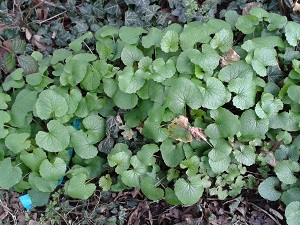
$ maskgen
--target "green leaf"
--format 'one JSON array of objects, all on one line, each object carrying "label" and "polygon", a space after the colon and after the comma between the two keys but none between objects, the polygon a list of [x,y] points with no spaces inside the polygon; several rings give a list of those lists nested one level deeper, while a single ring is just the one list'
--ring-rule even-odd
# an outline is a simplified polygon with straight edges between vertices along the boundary
[{"label": "green leaf", "polygon": [[140,177],[142,174],[146,174],[147,170],[147,166],[140,161],[136,155],[130,158],[130,163],[133,167],[134,168],[126,171],[125,171],[121,174],[121,178],[125,185],[129,186],[130,187],[139,187],[140,185]]},{"label": "green leaf", "polygon": [[235,25],[237,21],[237,20],[240,16],[236,11],[232,10],[227,10],[225,14],[224,13],[225,19],[225,21],[230,24],[230,25],[233,30],[235,29]]},{"label": "green leaf", "polygon": [[77,89],[72,89],[71,91],[70,89],[70,94],[66,94],[64,97],[67,103],[68,107],[68,109],[67,114],[71,114],[75,113],[82,98],[82,92]]},{"label": "green leaf", "polygon": [[63,97],[53,90],[45,90],[40,93],[40,94],[36,102],[36,112],[37,116],[44,120],[50,119],[52,117],[60,117],[64,116],[67,112],[68,110],[68,106],[66,101]]},{"label": "green leaf", "polygon": [[250,78],[237,78],[230,81],[228,86],[228,90],[235,93],[235,95],[233,98],[233,105],[238,108],[244,110],[254,106],[255,102],[256,92],[256,85],[252,79]]},{"label": "green leaf", "polygon": [[134,68],[132,66],[128,66],[124,68],[122,72],[120,72],[118,77],[119,85],[120,90],[126,93],[130,94],[135,93],[144,85],[145,81],[145,80],[142,74],[134,72]]},{"label": "green leaf", "polygon": [[109,174],[104,175],[106,176],[102,176],[99,180],[99,185],[102,189],[104,191],[109,191],[112,184],[112,180]]},{"label": "green leaf", "polygon": [[106,123],[105,119],[97,115],[89,115],[89,116],[83,119],[82,123],[87,130],[86,132],[91,143],[96,143],[102,140],[105,136],[106,135],[105,132]]},{"label": "green leaf", "polygon": [[181,52],[177,60],[176,67],[179,73],[194,74],[195,70],[195,66],[190,59],[189,55],[190,55],[191,50],[188,50]]},{"label": "green leaf", "polygon": [[143,133],[143,134],[146,138],[151,139],[152,139],[156,142],[161,142],[165,140],[169,135],[169,133],[167,129],[162,127],[159,122],[152,121],[148,119],[144,122]]},{"label": "green leaf", "polygon": [[11,108],[11,120],[10,124],[17,127],[23,127],[30,123],[32,120],[32,115],[28,113],[33,111],[35,105],[37,100],[37,92],[35,91],[30,91],[27,89],[23,89],[23,90],[19,92]]},{"label": "green leaf", "polygon": [[190,58],[192,62],[202,68],[204,72],[206,72],[210,74],[212,74],[215,68],[216,69],[218,67],[220,58],[219,54],[209,45],[207,44],[203,44],[202,47],[202,52],[201,52],[198,50],[194,49],[194,50],[190,52]]},{"label": "green leaf", "polygon": [[167,53],[172,52],[176,52],[178,49],[178,44],[179,40],[177,32],[173,31],[174,30],[170,30],[166,32],[161,41],[161,47],[162,51],[166,52]]},{"label": "green leaf", "polygon": [[298,40],[300,40],[300,24],[296,22],[294,22],[288,21],[285,27],[285,33],[286,39],[290,45],[295,47],[296,46],[298,45]]},{"label": "green leaf", "polygon": [[211,40],[210,44],[213,49],[218,49],[222,52],[225,53],[230,49],[228,48],[232,47],[233,41],[233,34],[227,30],[225,29],[223,29],[221,30],[215,34],[214,38]]},{"label": "green leaf", "polygon": [[239,148],[234,150],[233,153],[235,157],[235,158],[238,162],[247,166],[250,166],[254,164],[255,162],[256,156],[255,152],[255,148],[251,146],[247,145],[240,145]]},{"label": "green leaf", "polygon": [[50,196],[51,193],[45,193],[41,192],[31,189],[32,190],[28,190],[28,194],[31,200],[33,205],[36,206],[44,206],[48,204]]},{"label": "green leaf", "polygon": [[184,152],[182,147],[182,143],[175,145],[172,143],[172,139],[168,138],[163,141],[160,147],[160,152],[161,150],[162,157],[165,163],[168,167],[175,167],[179,165],[185,157]]},{"label": "green leaf", "polygon": [[277,163],[274,169],[274,170],[279,180],[285,184],[291,184],[295,183],[298,179],[294,174],[300,171],[300,167],[298,163],[290,160],[284,160],[277,162]]},{"label": "green leaf", "polygon": [[98,152],[97,148],[93,145],[92,139],[88,134],[81,130],[74,132],[71,134],[71,138],[70,140],[71,144],[73,147],[76,154],[80,157],[84,159],[90,159],[96,156]]},{"label": "green leaf", "polygon": [[190,177],[196,175],[199,171],[200,160],[199,157],[194,155],[190,158],[185,160],[180,163],[180,167],[183,169],[184,169],[188,168],[187,169],[186,173],[188,177]]},{"label": "green leaf", "polygon": [[175,189],[175,193],[178,198],[183,204],[188,205],[192,205],[198,202],[198,201],[201,197],[204,191],[204,188],[201,182],[201,177],[199,175],[190,177],[188,182],[184,179],[183,178],[179,178],[175,183],[174,185]]},{"label": "green leaf", "polygon": [[197,109],[201,107],[203,99],[203,97],[200,91],[196,85],[190,80],[186,78],[182,77],[179,78],[174,80],[170,89],[169,90],[168,96],[169,100],[169,105],[168,105],[171,111],[178,114],[183,112],[187,104],[190,108],[195,109]]},{"label": "green leaf", "polygon": [[166,188],[165,191],[165,198],[167,203],[173,205],[181,205],[181,201],[179,200],[175,194],[174,190],[173,190],[170,188]]},{"label": "green leaf", "polygon": [[12,47],[11,45],[12,51],[16,54],[23,54],[25,52],[26,48],[26,44],[25,40],[19,39],[13,39],[12,42]]},{"label": "green leaf", "polygon": [[9,122],[10,120],[10,116],[7,112],[0,110],[0,139],[2,139],[6,137],[9,132],[4,126],[4,124]]},{"label": "green leaf", "polygon": [[5,139],[5,146],[10,150],[16,154],[17,154],[23,151],[24,150],[28,149],[31,145],[31,141],[30,140],[26,140],[29,138],[30,134],[26,133],[14,133],[7,135],[7,137]]},{"label": "green leaf", "polygon": [[282,194],[281,199],[284,203],[285,205],[289,205],[291,202],[298,201],[300,202],[300,188],[298,187],[293,187],[289,189]]},{"label": "green leaf", "polygon": [[215,160],[210,158],[209,161],[209,165],[210,165],[213,172],[217,174],[220,174],[227,170],[229,168],[231,161],[231,160],[230,156],[226,156],[226,157],[220,160]]},{"label": "green leaf", "polygon": [[69,57],[71,54],[72,56],[72,52],[63,48],[59,49],[58,49],[53,52],[53,56],[51,60],[51,64],[53,65],[59,63],[57,62],[63,61]]},{"label": "green leaf", "polygon": [[147,35],[146,35],[142,37],[142,46],[145,48],[149,48],[153,46],[156,47],[160,47],[161,40],[163,36],[163,32],[159,29],[155,27],[151,27]]},{"label": "green leaf", "polygon": [[277,98],[275,100],[273,95],[269,93],[263,93],[261,97],[261,98],[260,102],[257,103],[255,107],[255,111],[258,117],[262,118],[260,119],[269,118],[275,115],[279,111],[283,109],[283,104],[281,100]]},{"label": "green leaf", "polygon": [[289,159],[296,162],[299,160],[300,153],[297,146],[293,144],[288,146],[282,145],[280,145],[278,149],[277,148],[274,154],[275,158],[275,159],[281,161],[285,159]]},{"label": "green leaf", "polygon": [[31,53],[31,56],[37,61],[39,61],[43,59],[43,54],[42,53],[38,51],[35,51]]},{"label": "green leaf", "polygon": [[64,125],[59,122],[55,120],[52,120],[47,123],[47,127],[49,132],[39,131],[37,134],[35,139],[38,146],[50,152],[58,152],[62,151],[68,147],[70,140],[70,136],[67,129]]},{"label": "green leaf", "polygon": [[268,178],[259,184],[258,188],[258,192],[263,198],[268,200],[271,201],[276,201],[280,198],[281,194],[282,193],[278,191],[274,188],[279,185],[279,179],[278,181],[277,177],[268,177]]},{"label": "green leaf", "polygon": [[43,160],[43,162],[41,163],[39,171],[41,176],[45,179],[51,181],[57,181],[62,177],[63,177],[67,168],[67,166],[63,159],[57,157],[54,159],[55,160],[50,162],[48,159]]},{"label": "green leaf", "polygon": [[28,56],[22,55],[21,55],[17,58],[18,60],[18,62],[20,66],[24,71],[25,73],[30,74],[38,71],[38,64],[36,60],[31,56],[27,55]]},{"label": "green leaf", "polygon": [[9,72],[14,69],[16,65],[16,61],[15,56],[11,53],[6,53],[4,56],[4,60],[2,61],[4,61],[3,65],[3,69],[4,69],[8,72]]},{"label": "green leaf", "polygon": [[96,188],[95,184],[86,182],[87,178],[87,175],[85,174],[81,173],[72,177],[65,186],[66,194],[73,198],[83,199],[87,199],[95,192]]},{"label": "green leaf", "polygon": [[133,66],[134,62],[141,60],[143,57],[143,52],[135,46],[133,45],[125,45],[121,53],[121,59],[124,64],[128,66]]},{"label": "green leaf", "polygon": [[0,161],[0,178],[1,176],[0,183],[0,187],[7,190],[12,187],[19,182],[22,178],[22,171],[19,167],[15,166],[12,166],[10,157],[6,157],[3,161]]},{"label": "green leaf", "polygon": [[156,157],[155,159],[154,154],[155,153],[159,151],[159,147],[155,144],[144,144],[141,149],[137,152],[137,156],[140,161],[145,165],[151,166],[149,165],[154,165],[156,161]]},{"label": "green leaf", "polygon": [[211,110],[210,113],[211,117],[215,120],[215,123],[208,125],[206,129],[205,130],[205,134],[209,137],[213,139],[217,139],[221,137],[225,138],[234,136],[240,129],[240,123],[237,116],[232,113],[228,110],[223,108],[219,108],[215,110]]},{"label": "green leaf", "polygon": [[129,150],[127,145],[122,143],[117,143],[108,155],[108,160],[109,166],[113,167],[116,166],[115,170],[117,174],[121,174],[129,168],[130,164],[130,159],[132,155],[132,152]]},{"label": "green leaf", "polygon": [[261,21],[265,20],[264,19],[264,18],[268,18],[269,14],[267,11],[262,8],[258,7],[254,7],[250,10],[249,14],[255,16]]},{"label": "green leaf", "polygon": [[11,101],[11,99],[10,95],[9,95],[5,93],[0,93],[0,109],[7,109],[8,107],[7,103]]},{"label": "green leaf", "polygon": [[229,156],[232,151],[232,147],[227,140],[223,139],[219,139],[215,140],[211,140],[211,141],[214,146],[214,148],[209,151],[208,155],[210,160],[218,161],[222,160],[228,156]]},{"label": "green leaf", "polygon": [[269,26],[268,24],[267,29],[270,31],[275,31],[275,30],[283,28],[286,24],[287,23],[287,19],[286,16],[284,16],[274,13],[269,13],[269,14],[268,18],[265,18],[265,21],[269,22]]},{"label": "green leaf", "polygon": [[246,140],[251,140],[256,138],[263,139],[265,138],[265,135],[269,128],[269,121],[267,118],[261,119],[257,117],[254,110],[251,109],[249,110],[244,111],[240,118],[241,127],[240,131],[241,133],[241,137]]},{"label": "green leaf", "polygon": [[46,180],[38,175],[39,174],[35,172],[31,172],[33,173],[30,173],[28,180],[33,189],[39,192],[43,192],[50,193],[54,191],[57,186],[57,181],[50,181]]},{"label": "green leaf", "polygon": [[249,34],[253,33],[256,27],[259,23],[259,19],[255,16],[251,15],[243,15],[238,18],[236,23],[235,25],[237,29],[241,31],[241,32],[245,34]]},{"label": "green leaf", "polygon": [[162,58],[158,58],[154,60],[152,65],[155,72],[158,73],[159,76],[150,77],[157,82],[162,82],[167,79],[172,77],[176,72],[176,69],[175,64],[172,59],[169,59],[166,63]]},{"label": "green leaf", "polygon": [[267,48],[267,47],[265,48],[258,48],[254,50],[254,55],[252,61],[251,59],[251,64],[256,73],[261,76],[266,76],[267,74],[266,66],[276,66],[277,64],[277,58],[276,60],[277,53],[275,49]]},{"label": "green leaf", "polygon": [[108,25],[101,27],[95,32],[95,38],[98,39],[102,37],[102,38],[107,37],[117,37],[119,32],[120,31],[116,28],[112,26]]},{"label": "green leaf", "polygon": [[95,54],[87,53],[80,53],[75,55],[74,55],[73,59],[78,61],[85,62],[89,62],[94,61],[98,58],[97,57]]},{"label": "green leaf", "polygon": [[288,225],[297,225],[299,223],[300,213],[300,201],[295,201],[287,205],[287,206],[285,210],[285,215],[287,222]]},{"label": "green leaf", "polygon": [[270,118],[270,128],[276,129],[280,128],[287,131],[297,131],[299,130],[300,116],[300,115],[295,113],[291,111],[292,112],[284,112],[277,114],[274,116]]},{"label": "green leaf", "polygon": [[290,99],[298,103],[300,103],[299,97],[300,93],[300,86],[296,85],[292,85],[288,87],[287,93]]},{"label": "green leaf", "polygon": [[202,107],[204,107],[210,109],[216,109],[223,105],[230,100],[231,95],[223,84],[219,79],[212,77],[208,77],[206,80],[205,85],[204,87],[200,89],[202,93],[203,102],[202,103]]},{"label": "green leaf", "polygon": [[47,156],[44,150],[40,148],[36,148],[30,153],[26,151],[22,151],[21,155],[20,153],[20,158],[24,163],[27,167],[29,167],[32,171],[37,172],[39,171],[40,164],[46,159],[47,159]]},{"label": "green leaf", "polygon": [[88,31],[90,32],[85,33],[84,35],[77,38],[70,43],[69,46],[72,50],[76,52],[79,51],[82,47],[82,42],[86,39],[92,38],[93,36],[92,32]]},{"label": "green leaf", "polygon": [[144,29],[140,27],[130,27],[122,26],[119,30],[119,36],[123,42],[125,42],[127,44],[134,44],[138,43],[139,39],[139,36],[144,33],[146,33],[148,32]]},{"label": "green leaf", "polygon": [[249,52],[256,49],[257,48],[267,48],[274,49],[272,48],[277,47],[284,48],[285,46],[283,41],[280,37],[276,36],[268,36],[264,37],[260,37],[254,38],[250,40],[245,41],[244,44],[241,45],[242,49],[247,50],[245,51]]},{"label": "green leaf", "polygon": [[[18,68],[5,78],[4,83],[2,85],[4,91],[8,91],[12,88],[16,88],[17,89],[22,88],[25,84],[23,77],[23,72],[24,72],[22,68]],[[17,81],[16,79],[17,77]]]},{"label": "green leaf", "polygon": [[60,81],[63,86],[65,86],[69,84],[72,86],[74,86],[79,83],[85,78],[87,71],[87,63],[85,62],[80,61],[76,60],[73,58],[68,58],[68,59],[65,66],[64,67],[63,72],[60,77]]},{"label": "green leaf", "polygon": [[155,182],[150,176],[146,176],[141,180],[141,184],[140,184],[142,192],[144,193],[147,198],[154,201],[155,200],[159,200],[163,198],[164,197],[164,193],[163,189],[159,188],[157,188]]},{"label": "green leaf", "polygon": [[130,94],[123,92],[122,91],[118,89],[114,96],[112,98],[114,102],[116,105],[117,106],[122,109],[130,109],[134,108],[137,104],[138,102],[138,98],[136,94]]}]

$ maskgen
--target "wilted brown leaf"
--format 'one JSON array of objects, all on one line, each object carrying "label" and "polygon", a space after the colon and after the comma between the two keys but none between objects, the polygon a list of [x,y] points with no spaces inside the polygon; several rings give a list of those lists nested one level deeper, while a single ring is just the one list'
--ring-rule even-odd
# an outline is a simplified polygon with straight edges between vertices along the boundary
[{"label": "wilted brown leaf", "polygon": [[228,66],[226,65],[232,64],[232,63],[240,60],[240,57],[231,47],[228,51],[227,55],[226,56],[222,56],[221,59],[221,66],[222,68]]},{"label": "wilted brown leaf", "polygon": [[300,9],[300,4],[297,2],[296,2],[293,7],[293,11],[297,12],[298,11],[299,13]]}]

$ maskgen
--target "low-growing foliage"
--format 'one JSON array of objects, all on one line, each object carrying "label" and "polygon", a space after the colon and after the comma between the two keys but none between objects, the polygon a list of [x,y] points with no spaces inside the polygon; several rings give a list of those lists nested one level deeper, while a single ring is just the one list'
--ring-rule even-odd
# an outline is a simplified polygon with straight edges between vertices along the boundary
[{"label": "low-growing foliage", "polygon": [[[24,59],[22,68],[16,69],[5,78],[0,90],[0,176],[14,179],[0,179],[0,187],[7,189],[12,187],[19,192],[30,190],[29,195],[38,206],[41,193],[49,197],[63,175],[68,178],[64,184],[65,193],[74,198],[85,199],[92,195],[98,186],[104,190],[117,191],[133,188],[140,188],[142,193],[151,200],[166,199],[167,203],[191,205],[197,202],[205,192],[223,199],[239,195],[243,189],[257,188],[262,197],[272,201],[280,199],[287,205],[287,222],[291,225],[296,224],[299,213],[299,170],[300,129],[299,98],[299,61],[300,55],[298,47],[300,25],[294,22],[288,22],[285,17],[265,11],[261,8],[252,8],[249,15],[239,16],[229,10],[225,15],[225,21],[211,18],[206,24],[198,21],[183,25],[173,24],[161,30],[154,28],[149,29],[105,26],[93,33],[89,32],[71,42],[68,48],[56,50],[48,57],[34,51],[30,56],[38,66],[35,72],[25,69],[28,62]],[[260,171],[269,167],[273,168],[259,185],[252,165],[258,166]],[[93,38],[96,46],[94,53],[91,49],[85,50],[83,42]],[[80,130],[76,130],[71,124],[76,118],[81,120]],[[68,166],[70,156],[68,150],[74,148],[71,166]]]}]

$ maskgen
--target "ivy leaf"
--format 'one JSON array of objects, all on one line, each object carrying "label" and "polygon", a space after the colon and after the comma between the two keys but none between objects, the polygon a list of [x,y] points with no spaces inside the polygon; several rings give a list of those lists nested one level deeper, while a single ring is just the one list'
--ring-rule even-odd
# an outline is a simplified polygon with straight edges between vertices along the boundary
[{"label": "ivy leaf", "polygon": [[97,155],[98,151],[96,147],[94,146],[92,141],[88,134],[81,130],[77,131],[76,131],[71,134],[71,144],[74,148],[75,153],[80,157],[84,159],[89,159],[93,158]]},{"label": "ivy leaf", "polygon": [[142,46],[145,48],[149,48],[153,46],[156,47],[160,47],[161,40],[164,34],[161,30],[155,27],[151,27],[147,35],[143,36],[142,39]]},{"label": "ivy leaf", "polygon": [[190,177],[188,182],[184,179],[183,178],[179,178],[175,183],[174,185],[175,189],[175,193],[178,198],[183,204],[188,205],[192,205],[196,203],[201,197],[204,191],[204,188],[201,182],[201,177],[198,175]]},{"label": "ivy leaf", "polygon": [[19,167],[15,166],[12,166],[10,157],[6,157],[3,161],[0,161],[0,178],[1,176],[0,183],[0,187],[7,190],[12,187],[19,182],[22,178],[22,171]]},{"label": "ivy leaf", "polygon": [[164,197],[164,193],[163,189],[159,188],[157,188],[155,182],[150,176],[146,176],[141,180],[141,184],[140,184],[142,192],[144,193],[147,198],[154,201],[155,200],[159,200],[163,198]]},{"label": "ivy leaf", "polygon": [[65,115],[68,110],[68,106],[66,101],[63,97],[53,90],[45,90],[40,93],[40,94],[36,102],[36,112],[37,116],[44,120],[46,120],[52,117],[61,117]]},{"label": "ivy leaf", "polygon": [[126,93],[130,94],[135,93],[144,85],[145,81],[143,74],[134,72],[134,68],[132,66],[128,66],[123,69],[123,70],[119,75],[118,77],[119,85],[120,90]]},{"label": "ivy leaf", "polygon": [[201,107],[203,99],[203,97],[200,91],[196,85],[190,80],[186,78],[182,77],[179,78],[174,80],[170,89],[169,90],[168,97],[169,101],[169,105],[168,105],[171,111],[175,113],[182,113],[186,105],[193,109],[197,109]]},{"label": "ivy leaf", "polygon": [[299,39],[300,41],[300,24],[297,24],[299,23],[288,21],[285,27],[285,35],[288,42],[291,46],[297,46],[298,42]]},{"label": "ivy leaf", "polygon": [[187,169],[186,173],[188,177],[195,176],[199,171],[200,160],[199,157],[194,155],[190,158],[185,160],[180,163],[180,167],[183,169],[184,169],[188,168]]},{"label": "ivy leaf", "polygon": [[217,48],[222,52],[224,53],[228,51],[231,46],[232,48],[233,40],[233,34],[227,30],[225,29],[223,29],[221,30],[215,34],[214,38],[211,40],[210,44],[213,49],[217,49]]},{"label": "ivy leaf", "polygon": [[257,103],[255,107],[255,111],[258,117],[262,118],[260,119],[267,118],[268,118],[275,115],[279,111],[283,109],[283,104],[281,100],[279,99],[274,99],[274,97],[272,94],[268,93],[263,93],[260,102]]},{"label": "ivy leaf", "polygon": [[216,69],[219,64],[220,57],[218,53],[209,45],[207,44],[203,44],[202,47],[202,52],[199,52],[201,51],[194,49],[195,50],[191,51],[190,58],[192,62],[202,68],[204,72],[206,72],[210,74],[212,74],[214,69]]},{"label": "ivy leaf", "polygon": [[105,136],[105,125],[106,123],[105,119],[97,115],[89,115],[89,116],[83,119],[82,123],[87,130],[88,137],[91,143],[96,143],[102,140]]},{"label": "ivy leaf", "polygon": [[51,162],[47,159],[43,160],[41,164],[40,165],[39,171],[41,176],[45,179],[51,181],[57,181],[62,177],[64,176],[67,166],[63,159],[56,157],[53,162]]},{"label": "ivy leaf", "polygon": [[140,27],[132,27],[122,26],[119,30],[119,37],[120,37],[122,41],[129,45],[138,43],[139,39],[139,36],[144,33],[146,33],[148,32],[144,29]]},{"label": "ivy leaf", "polygon": [[151,78],[157,82],[162,82],[167,79],[172,77],[176,72],[176,69],[175,64],[172,59],[169,59],[166,63],[162,58],[158,58],[154,60],[152,65],[155,72],[158,73],[159,76],[155,76]]},{"label": "ivy leaf", "polygon": [[109,191],[112,184],[112,180],[109,174],[104,175],[106,176],[102,176],[99,180],[99,185],[102,189],[104,191]]},{"label": "ivy leaf", "polygon": [[29,138],[30,134],[26,133],[12,133],[8,135],[7,136],[5,139],[5,146],[10,150],[16,154],[17,154],[23,151],[24,150],[28,149],[31,145],[31,141],[30,140],[26,140]]},{"label": "ivy leaf", "polygon": [[[240,123],[237,116],[232,113],[228,110],[223,108],[219,108],[215,110],[211,110],[210,113],[211,117],[215,120],[215,123],[208,125],[206,129],[205,130],[205,134],[209,137],[213,139],[217,139],[221,137],[225,138],[234,136],[240,129]],[[230,126],[227,125],[230,124]]]},{"label": "ivy leaf", "polygon": [[31,56],[27,55],[28,56],[24,55],[20,55],[18,58],[18,62],[20,66],[24,71],[25,73],[30,74],[38,71],[38,64],[36,60]]},{"label": "ivy leaf", "polygon": [[249,110],[244,111],[240,118],[241,127],[240,131],[241,133],[241,137],[246,140],[251,140],[256,138],[263,139],[265,138],[265,135],[269,128],[269,121],[267,118],[261,119],[257,117],[254,110],[251,109]]},{"label": "ivy leaf", "polygon": [[130,164],[130,159],[132,155],[132,152],[129,150],[127,145],[122,143],[117,143],[108,155],[108,160],[109,166],[113,167],[116,166],[115,170],[117,174],[121,174],[129,168]]},{"label": "ivy leaf", "polygon": [[279,185],[279,181],[277,177],[269,177],[261,183],[260,184],[258,188],[258,191],[261,196],[266,199],[270,201],[276,201],[280,198],[281,194],[282,193],[278,191],[274,188]]},{"label": "ivy leaf", "polygon": [[275,49],[267,48],[258,48],[254,50],[254,55],[252,60],[251,61],[252,66],[258,75],[263,76],[263,77],[267,75],[267,71],[265,67],[268,66],[276,66],[277,64],[277,58],[276,60],[277,53]]},{"label": "ivy leaf", "polygon": [[32,171],[37,172],[39,171],[40,164],[46,159],[47,159],[47,156],[44,150],[40,148],[37,148],[33,149],[32,153],[28,153],[27,151],[22,151],[20,155],[20,159],[24,162],[24,164],[32,170]]},{"label": "ivy leaf", "polygon": [[157,5],[149,5],[142,8],[142,10],[144,15],[143,15],[141,19],[145,21],[151,21],[156,14],[158,10],[160,10],[161,7]]},{"label": "ivy leaf", "polygon": [[154,152],[155,153],[159,151],[159,147],[155,144],[144,144],[141,149],[137,152],[137,156],[138,158],[143,164],[148,166],[153,165],[155,164],[156,160],[154,156]]},{"label": "ivy leaf", "polygon": [[87,178],[87,175],[83,173],[79,173],[74,176],[66,183],[65,188],[66,192],[70,197],[74,198],[83,199],[87,199],[95,192],[96,188],[95,184],[91,183],[87,184],[86,182]]},{"label": "ivy leaf", "polygon": [[285,205],[289,205],[292,202],[296,201],[300,201],[300,188],[298,187],[293,187],[289,189],[282,194],[281,199],[284,203]]},{"label": "ivy leaf", "polygon": [[285,215],[287,222],[287,224],[292,225],[297,225],[298,221],[299,223],[300,211],[300,201],[295,201],[287,205],[287,206],[285,210]]},{"label": "ivy leaf", "polygon": [[244,110],[254,106],[255,102],[256,92],[256,85],[251,78],[238,78],[234,79],[229,82],[228,89],[230,92],[234,92],[236,94],[233,98],[233,105],[238,108]]},{"label": "ivy leaf", "polygon": [[239,149],[235,149],[233,152],[234,155],[236,160],[240,163],[245,164],[243,165],[249,166],[253,165],[255,162],[256,157],[255,150],[252,146],[246,145],[242,145],[238,147],[240,148]]},{"label": "ivy leaf", "polygon": [[230,94],[223,84],[219,79],[212,77],[208,77],[206,80],[205,85],[204,87],[200,89],[202,93],[203,102],[202,103],[202,107],[204,107],[210,109],[216,109],[223,105],[230,100],[231,95]]},{"label": "ivy leaf", "polygon": [[122,109],[130,109],[134,108],[137,104],[138,102],[138,98],[136,94],[130,94],[123,92],[122,91],[118,89],[117,91],[112,98],[116,106],[117,106]]},{"label": "ivy leaf", "polygon": [[47,123],[48,133],[43,131],[39,131],[37,134],[35,139],[38,146],[50,152],[58,152],[62,151],[68,147],[70,140],[70,136],[68,131],[66,127],[62,124],[56,120],[52,120]]},{"label": "ivy leaf", "polygon": [[137,46],[131,45],[125,45],[121,53],[121,59],[123,63],[127,66],[133,66],[133,63],[142,59],[143,57],[143,52],[136,47]]},{"label": "ivy leaf", "polygon": [[245,34],[249,34],[253,33],[256,27],[259,23],[259,19],[255,16],[251,15],[243,15],[238,18],[236,23],[235,25],[237,29],[241,31],[241,32]]},{"label": "ivy leaf", "polygon": [[178,49],[178,44],[179,40],[177,32],[172,30],[170,30],[166,32],[161,41],[161,47],[162,51],[167,52],[165,53],[172,52],[176,52]]},{"label": "ivy leaf", "polygon": [[178,145],[173,145],[172,141],[173,140],[169,138],[165,140],[161,143],[160,149],[162,156],[162,157],[166,165],[170,167],[175,167],[179,165],[183,160],[185,156],[184,153],[182,146],[182,143],[176,144]]},{"label": "ivy leaf", "polygon": [[274,169],[275,172],[279,180],[285,184],[291,184],[295,183],[298,179],[297,178],[294,174],[300,171],[300,167],[298,163],[290,160],[282,160],[277,163]]}]

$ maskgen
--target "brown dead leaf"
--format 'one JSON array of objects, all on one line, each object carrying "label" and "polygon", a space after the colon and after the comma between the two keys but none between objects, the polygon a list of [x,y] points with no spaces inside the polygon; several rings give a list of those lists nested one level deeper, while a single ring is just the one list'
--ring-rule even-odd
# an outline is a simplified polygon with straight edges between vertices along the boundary
[{"label": "brown dead leaf", "polygon": [[248,15],[250,11],[253,7],[262,7],[262,3],[258,2],[252,2],[245,4],[245,7],[243,8],[242,15]]},{"label": "brown dead leaf", "polygon": [[293,11],[297,12],[298,11],[299,13],[300,9],[300,4],[297,2],[296,2],[293,7]]},{"label": "brown dead leaf", "polygon": [[228,52],[226,56],[222,56],[221,59],[221,67],[223,68],[230,64],[232,64],[232,63],[240,60],[240,57],[231,47],[228,51]]},{"label": "brown dead leaf", "polygon": [[189,124],[188,118],[181,115],[180,116],[172,120],[172,123],[183,127],[183,128],[187,129]]},{"label": "brown dead leaf", "polygon": [[190,128],[188,129],[190,133],[195,139],[199,141],[203,140],[212,147],[214,147],[208,142],[207,137],[204,133],[202,128],[194,127],[190,126],[192,127],[188,127]]},{"label": "brown dead leaf", "polygon": [[33,35],[31,42],[34,47],[35,45],[38,49],[43,51],[46,50],[46,46],[45,45],[41,43],[42,36],[38,35]]},{"label": "brown dead leaf", "polygon": [[25,33],[26,38],[29,42],[31,40],[32,36],[31,32],[27,29],[27,28],[23,27],[22,26],[21,31]]}]

